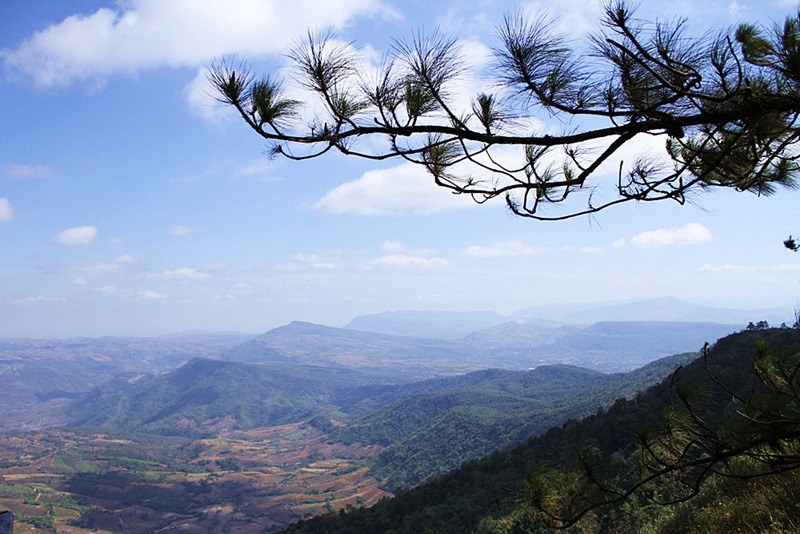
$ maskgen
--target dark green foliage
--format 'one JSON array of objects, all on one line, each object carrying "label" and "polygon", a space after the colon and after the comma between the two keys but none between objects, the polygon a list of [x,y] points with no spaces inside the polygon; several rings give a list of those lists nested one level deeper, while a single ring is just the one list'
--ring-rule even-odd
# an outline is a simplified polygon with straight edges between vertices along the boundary
[{"label": "dark green foliage", "polygon": [[[574,420],[508,450],[495,452],[482,459],[465,463],[461,468],[379,503],[371,509],[359,509],[347,514],[322,516],[291,526],[286,532],[322,533],[345,532],[377,533],[448,532],[517,532],[545,530],[546,522],[527,512],[525,478],[531,474],[556,473],[556,468],[569,477],[579,476],[585,461],[591,464],[598,475],[615,477],[610,482],[621,485],[636,481],[637,435],[653,434],[664,430],[664,411],[678,401],[671,379],[666,380],[631,399],[616,401],[607,409],[578,421]],[[790,328],[759,331],[747,331],[720,339],[707,355],[714,377],[736,391],[746,391],[759,381],[751,371],[762,343],[772,347],[800,347],[800,333]],[[634,495],[627,503],[585,517],[581,527],[593,531],[636,531],[659,522],[686,531],[692,508],[666,508],[649,504],[644,495]],[[730,415],[731,395],[722,388],[715,388],[701,359],[680,368],[680,381],[695,384],[688,389],[708,391],[703,400],[710,420],[723,421]],[[720,498],[729,494],[722,486],[711,486],[705,490],[706,501],[697,501],[697,510],[710,505],[713,496]],[[781,511],[781,524],[788,532],[797,522],[796,506]],[[784,490],[777,489],[776,497],[790,502],[798,486],[795,480]],[[527,497],[552,495],[548,486],[537,489],[528,482]],[[652,489],[668,497],[676,487],[665,485]],[[761,508],[758,521],[764,521],[769,522]],[[739,498],[746,498],[746,492],[740,487]]]},{"label": "dark green foliage", "polygon": [[[800,380],[800,334],[788,329],[773,330],[751,329],[744,333],[721,340],[701,359],[702,366],[688,366],[672,378],[672,401],[662,409],[662,420],[641,425],[636,437],[638,469],[605,469],[610,465],[609,451],[601,449],[594,456],[577,458],[572,465],[563,463],[558,469],[529,474],[526,484],[527,500],[534,514],[553,526],[568,526],[576,523],[583,528],[598,520],[615,524],[606,510],[627,500],[664,505],[690,501],[704,491],[704,484],[709,481],[720,484],[725,477],[736,483],[793,471],[800,467]],[[657,520],[666,512],[656,505],[650,519]],[[553,484],[568,476],[574,483],[558,487]],[[791,513],[788,521],[796,521]]]},{"label": "dark green foliage", "polygon": [[131,384],[122,379],[118,379],[89,393],[68,407],[72,426],[107,426],[119,431],[151,432],[165,434],[203,434],[213,431],[203,425],[225,424],[244,429],[295,422],[309,417],[323,406],[327,406],[330,398],[335,392],[377,382],[379,379],[348,370],[272,364],[256,365],[201,359],[196,359],[168,375],[157,377],[145,377]]},{"label": "dark green foliage", "polygon": [[399,400],[358,418],[332,436],[336,439],[348,442],[375,443],[387,447],[369,460],[371,471],[390,488],[415,486],[432,475],[443,473],[459,466],[464,461],[473,459],[539,434],[572,418],[584,416],[620,397],[645,389],[665,376],[678,366],[691,361],[696,355],[686,354],[660,360],[642,369],[624,374],[610,375],[568,366],[545,366],[527,372],[485,371],[448,379],[441,379],[396,387],[394,394],[403,394]]}]

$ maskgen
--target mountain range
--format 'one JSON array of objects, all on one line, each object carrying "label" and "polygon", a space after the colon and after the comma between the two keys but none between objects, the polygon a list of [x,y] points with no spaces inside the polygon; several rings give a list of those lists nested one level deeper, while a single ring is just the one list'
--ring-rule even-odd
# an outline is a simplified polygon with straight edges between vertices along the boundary
[{"label": "mountain range", "polygon": [[[492,312],[396,312],[357,317],[345,329],[296,321],[260,335],[193,333],[157,338],[104,337],[57,340],[17,339],[0,340],[0,377],[5,389],[4,409],[0,415],[0,429],[39,428],[61,422],[53,409],[121,374],[156,374],[170,371],[196,357],[252,363],[284,363],[350,369],[387,376],[397,383],[466,373],[489,368],[523,370],[550,364],[569,364],[605,372],[632,370],[662,356],[698,350],[706,342],[743,328],[748,322],[770,319],[779,312],[736,312],[708,309],[671,298],[614,306],[552,309],[553,315],[544,319],[532,316],[547,311],[542,308],[529,308],[506,317]],[[562,322],[565,317],[579,318],[684,317],[698,313],[704,318],[742,319],[736,323],[649,321]]]},{"label": "mountain range", "polygon": [[698,350],[708,341],[712,341],[737,329],[737,325],[710,323],[657,322],[650,321],[606,322],[585,326],[546,324],[537,321],[517,320],[474,332],[464,337],[452,340],[409,337],[344,329],[298,322],[277,328],[231,349],[222,355],[222,359],[251,363],[283,363],[357,369],[365,372],[392,373],[400,380],[417,380],[438,376],[446,376],[490,368],[522,370],[549,364],[569,364],[605,372],[625,371],[640,367],[657,358],[673,354]]},{"label": "mountain range", "polygon": [[519,442],[572,418],[585,416],[621,397],[629,396],[652,385],[678,367],[697,357],[696,352],[660,359],[637,371],[611,374],[565,365],[542,366],[529,371],[487,370],[402,384],[394,383],[394,375],[348,369],[280,363],[255,364],[197,358],[171,372],[155,376],[118,378],[96,388],[63,407],[68,428],[87,427],[115,433],[139,433],[211,438],[221,431],[243,431],[307,421],[327,432],[334,442],[377,447],[381,450],[368,461],[372,472],[388,489],[419,484],[428,477],[448,471],[466,461]]},{"label": "mountain range", "polygon": [[[105,512],[104,493],[119,492],[115,506],[126,508],[125,522],[141,520],[142,530],[171,527],[190,519],[200,528],[212,528],[220,519],[206,509],[214,500],[233,505],[223,524],[272,530],[306,514],[377,502],[386,491],[398,493],[399,500],[377,505],[378,520],[367,511],[338,515],[332,532],[385,532],[388,527],[416,533],[423,527],[443,532],[488,527],[509,514],[528,465],[542,458],[567,458],[572,441],[547,441],[554,435],[599,447],[613,440],[613,462],[634,465],[631,444],[620,437],[640,424],[626,412],[645,406],[650,417],[669,395],[663,381],[676,368],[696,369],[697,351],[721,337],[746,340],[767,333],[765,321],[777,321],[768,313],[707,309],[672,299],[569,309],[540,316],[541,309],[531,308],[506,316],[488,312],[395,312],[355,318],[345,329],[296,321],[256,336],[194,332],[159,338],[82,338],[63,340],[0,340],[0,380],[4,393],[0,435],[13,450],[0,451],[0,469],[9,475],[54,469],[53,490],[93,503],[79,511],[81,525],[103,529],[121,519]],[[135,489],[142,495],[167,487],[175,499],[129,503],[124,496]],[[14,448],[51,450],[38,469],[18,458]],[[174,455],[135,452],[136,443],[172,443]],[[66,433],[69,443],[80,443],[80,453],[57,449]],[[293,480],[290,490],[272,492],[278,480]],[[20,441],[13,432],[42,428]],[[339,524],[362,517],[372,526]],[[59,512],[60,522],[68,524],[70,512]],[[326,518],[297,527],[331,523]],[[93,452],[98,446],[107,451],[101,458]],[[778,329],[782,336],[792,336],[792,329]],[[725,318],[734,322],[714,323],[711,318]],[[643,391],[662,381],[653,393]],[[213,501],[202,496],[213,490]]]},{"label": "mountain range", "polygon": [[411,337],[428,337],[440,339],[459,339],[473,331],[491,328],[505,323],[522,320],[548,327],[563,325],[575,325],[586,326],[598,322],[657,321],[664,322],[701,322],[739,325],[743,327],[749,323],[764,320],[775,325],[790,321],[793,315],[792,308],[743,309],[721,308],[700,305],[673,297],[663,297],[654,299],[609,303],[578,303],[531,306],[506,315],[489,312],[455,312],[405,311],[385,312],[357,317],[346,324],[344,328]]}]

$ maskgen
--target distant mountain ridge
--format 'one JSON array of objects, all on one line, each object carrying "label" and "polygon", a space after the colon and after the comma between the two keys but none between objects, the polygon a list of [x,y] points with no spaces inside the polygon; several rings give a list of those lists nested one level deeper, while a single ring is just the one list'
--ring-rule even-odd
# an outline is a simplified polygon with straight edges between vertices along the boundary
[{"label": "distant mountain ridge", "polygon": [[[0,429],[39,428],[60,423],[52,409],[122,373],[166,373],[197,356],[249,363],[281,363],[355,370],[380,375],[391,374],[397,383],[461,374],[488,368],[522,370],[549,364],[569,364],[607,372],[631,370],[659,357],[697,350],[705,343],[740,329],[745,325],[662,323],[598,323],[592,326],[562,323],[536,318],[518,318],[492,327],[473,330],[467,335],[454,339],[420,338],[338,328],[296,321],[256,337],[233,334],[218,335],[198,333],[167,338],[79,338],[59,340],[13,339],[0,340],[0,378],[5,386],[4,408],[0,413]],[[433,321],[436,325],[451,324],[454,319],[477,320],[480,324],[493,323],[500,315],[480,314],[447,314],[445,323]],[[417,322],[438,316],[435,311],[428,314],[413,314]]]},{"label": "distant mountain ridge", "polygon": [[717,308],[690,303],[673,297],[663,298],[610,306],[606,306],[568,313],[561,319],[567,322],[626,321],[632,320],[651,321],[693,322],[739,323],[745,325],[750,321],[755,322],[762,320],[766,320],[777,326],[789,318],[783,310],[776,308],[770,309],[742,310],[722,308]]},{"label": "distant mountain ridge", "polygon": [[391,371],[411,379],[466,372],[482,368],[479,362],[464,354],[462,348],[443,340],[409,337],[351,330],[295,321],[287,325],[279,327],[227,351],[222,357],[228,360],[250,363],[275,362],[305,365],[320,365],[341,368],[352,368],[382,372]]},{"label": "distant mountain ridge", "polygon": [[719,308],[695,304],[672,296],[660,298],[618,303],[585,303],[530,306],[506,316],[491,312],[412,311],[406,310],[358,316],[348,323],[343,328],[387,334],[442,339],[456,339],[470,334],[475,331],[496,327],[507,322],[520,321],[533,321],[543,326],[572,325],[588,325],[598,322],[655,321],[672,322],[696,322],[729,324],[745,326],[749,322],[764,320],[776,326],[791,319],[793,309],[775,308],[750,310]]},{"label": "distant mountain ridge", "polygon": [[493,312],[453,312],[421,311],[401,310],[403,311],[388,312],[359,316],[350,321],[344,328],[346,329],[414,337],[441,339],[456,339],[468,335],[476,330],[494,327],[507,321],[506,317]]},{"label": "distant mountain ridge", "polygon": [[735,325],[708,323],[681,323],[638,321],[597,323],[589,326],[562,325],[525,319],[474,332],[468,336],[454,340],[409,337],[344,329],[298,322],[274,329],[224,353],[222,359],[250,363],[277,363],[325,366],[381,373],[391,372],[403,380],[417,380],[439,376],[449,376],[490,368],[522,370],[550,364],[568,364],[606,372],[625,371],[640,367],[655,359],[674,354],[699,350],[705,344],[737,330]]}]

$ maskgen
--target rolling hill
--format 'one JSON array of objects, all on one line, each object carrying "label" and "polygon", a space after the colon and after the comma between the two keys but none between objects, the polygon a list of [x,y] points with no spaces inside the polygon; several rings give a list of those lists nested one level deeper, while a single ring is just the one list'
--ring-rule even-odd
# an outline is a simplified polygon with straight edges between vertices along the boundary
[{"label": "rolling hill", "polygon": [[[414,533],[424,531],[442,533],[547,531],[546,525],[527,522],[530,516],[518,511],[526,475],[533,466],[547,466],[566,469],[580,464],[582,455],[591,449],[594,464],[614,470],[618,481],[637,480],[636,441],[637,428],[660,429],[663,424],[663,413],[675,398],[672,387],[674,378],[663,381],[630,399],[620,399],[607,408],[580,420],[571,420],[515,447],[496,451],[481,459],[467,462],[459,468],[381,502],[369,509],[355,509],[346,513],[325,515],[295,524],[286,529],[286,533]],[[714,499],[704,499],[702,492],[697,505],[689,502],[676,508],[663,508],[635,498],[629,506],[619,505],[589,520],[588,529],[627,532],[648,530],[663,532],[686,531],[687,525],[696,524],[699,513],[722,526],[714,532],[725,532],[746,525],[762,525],[756,531],[789,531],[800,516],[795,497],[800,481],[790,473],[777,479],[791,484],[779,492],[767,479],[754,494],[742,478],[729,483],[711,484],[708,492]],[[758,382],[750,371],[760,342],[797,351],[800,346],[800,330],[773,329],[764,331],[749,331],[731,335],[717,341],[708,354],[711,376],[702,359],[682,367],[679,381],[703,392],[702,422],[713,426],[736,411],[730,392],[752,393]],[[779,509],[753,497],[771,490],[787,507]],[[728,504],[728,499],[741,506],[741,511]],[[653,522],[660,522],[662,529],[651,529]],[[726,388],[719,386],[714,380],[722,380]]]},{"label": "rolling hill", "polygon": [[172,338],[143,338],[123,337],[79,338],[59,340],[15,339],[0,340],[0,381],[3,393],[3,408],[0,412],[0,430],[37,429],[64,423],[57,409],[67,402],[123,373],[144,374],[169,371],[196,357],[215,357],[246,340],[246,336],[235,334],[223,335],[193,334]]},{"label": "rolling hill", "polygon": [[392,377],[346,369],[272,363],[254,364],[204,359],[195,359],[171,373],[155,376],[121,377],[88,393],[65,408],[70,426],[105,429],[114,432],[154,433],[164,435],[211,436],[220,431],[243,430],[309,421],[327,432],[332,442],[380,447],[380,451],[369,460],[370,472],[390,488],[412,486],[489,452],[522,441],[568,419],[584,415],[645,388],[697,355],[685,354],[662,359],[634,372],[610,374],[569,366],[543,366],[530,371],[485,370],[462,375],[409,383],[394,383]]},{"label": "rolling hill", "polygon": [[641,369],[626,373],[606,374],[576,367],[560,365],[546,366],[523,372],[493,370],[471,373],[462,377],[438,379],[396,387],[393,392],[399,399],[352,420],[349,424],[334,431],[331,438],[347,443],[376,444],[385,448],[370,459],[371,472],[391,489],[415,486],[432,475],[444,473],[459,466],[462,462],[476,458],[539,434],[570,419],[587,415],[619,398],[630,396],[655,384],[673,371],[697,357],[697,353],[687,353],[657,360]]},{"label": "rolling hill", "polygon": [[69,427],[103,427],[116,431],[131,431],[161,434],[211,434],[221,428],[249,429],[291,423],[310,418],[331,405],[330,399],[335,393],[369,384],[381,384],[381,379],[351,370],[279,364],[265,364],[257,365],[206,359],[194,359],[171,373],[158,376],[133,377],[127,380],[122,376],[86,394],[66,407]]}]

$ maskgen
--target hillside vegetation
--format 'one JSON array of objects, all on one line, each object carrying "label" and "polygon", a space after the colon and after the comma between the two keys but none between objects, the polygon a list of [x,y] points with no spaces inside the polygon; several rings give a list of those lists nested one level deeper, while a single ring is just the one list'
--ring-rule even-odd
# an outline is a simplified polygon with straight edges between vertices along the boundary
[{"label": "hillside vegetation", "polygon": [[[547,473],[552,469],[567,470],[589,459],[593,465],[603,466],[616,483],[630,484],[637,480],[637,430],[663,428],[665,410],[677,400],[671,379],[667,379],[631,399],[620,399],[607,408],[580,420],[574,420],[510,449],[495,452],[479,460],[467,462],[460,468],[381,502],[369,509],[356,509],[345,513],[318,517],[290,526],[286,533],[437,533],[546,531],[548,525],[527,507],[526,488],[536,473]],[[800,525],[800,487],[797,473],[792,470],[772,477],[751,480],[711,477],[696,498],[674,506],[655,505],[649,498],[676,490],[667,482],[634,494],[624,502],[592,512],[572,529],[579,531],[596,532],[657,532],[696,531],[702,525],[706,532],[755,531],[792,532]],[[680,381],[703,391],[701,419],[713,428],[736,411],[730,391],[753,392],[758,383],[752,372],[759,342],[800,354],[800,332],[794,329],[740,332],[719,340],[708,353],[709,370],[700,359],[681,368]],[[792,441],[782,445],[790,457],[796,457],[797,443]],[[563,490],[567,491],[571,478],[561,478]]]},{"label": "hillside vegetation", "polygon": [[514,372],[495,370],[472,373],[456,378],[435,380],[399,387],[409,393],[398,400],[355,419],[332,434],[334,439],[349,443],[377,444],[385,448],[370,459],[371,472],[391,489],[415,486],[432,475],[444,473],[459,466],[464,462],[539,434],[572,418],[581,417],[610,404],[617,398],[629,396],[654,384],[676,368],[694,359],[698,354],[688,353],[658,360],[641,369],[627,373],[609,374],[568,366],[543,366],[527,372]]},{"label": "hillside vegetation", "polygon": [[332,442],[381,448],[368,462],[371,472],[388,489],[415,486],[431,476],[449,471],[462,463],[536,435],[572,417],[580,417],[653,384],[681,364],[689,362],[697,354],[684,354],[660,360],[631,373],[606,374],[570,366],[546,366],[527,371],[485,370],[464,375],[404,384],[392,384],[389,377],[352,370],[271,363],[260,365],[197,359],[166,375],[141,377],[134,381],[119,378],[82,396],[66,407],[70,426],[103,429],[114,432],[131,432],[192,437],[212,437],[221,430],[247,430],[306,421],[329,433]]}]

